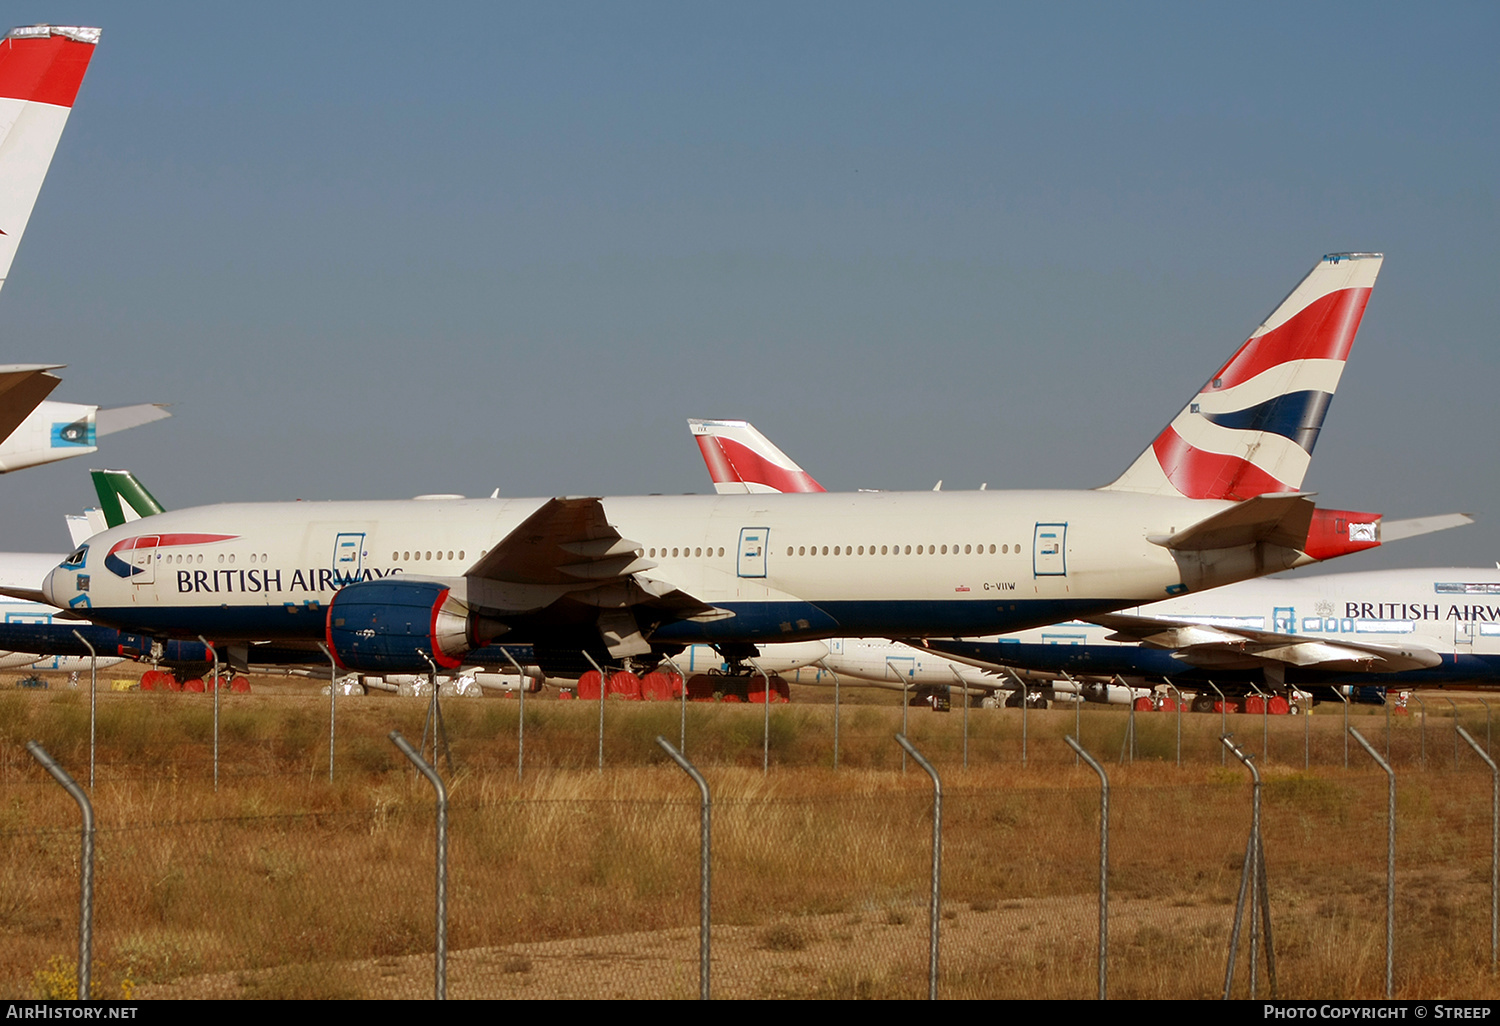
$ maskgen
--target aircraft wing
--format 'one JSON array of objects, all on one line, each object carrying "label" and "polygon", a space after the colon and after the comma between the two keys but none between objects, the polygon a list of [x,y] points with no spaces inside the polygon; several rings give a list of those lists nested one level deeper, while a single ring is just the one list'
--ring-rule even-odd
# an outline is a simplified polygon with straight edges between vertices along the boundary
[{"label": "aircraft wing", "polygon": [[1106,613],[1091,621],[1112,631],[1110,641],[1135,642],[1153,648],[1173,650],[1184,661],[1197,666],[1231,668],[1273,664],[1336,670],[1360,670],[1370,672],[1393,672],[1420,669],[1441,665],[1441,656],[1428,648],[1363,642],[1345,638],[1327,639],[1273,632],[1218,623]]},{"label": "aircraft wing", "polygon": [[465,573],[469,576],[516,584],[543,585],[576,585],[583,582],[621,581],[637,571],[653,568],[656,564],[640,557],[641,545],[622,537],[607,521],[599,498],[566,497],[550,499]]},{"label": "aircraft wing", "polygon": [[48,372],[58,369],[65,365],[0,365],[0,442],[9,437],[61,382],[60,378]]},{"label": "aircraft wing", "polygon": [[503,620],[517,614],[561,622],[574,619],[578,606],[597,608],[598,625],[611,655],[639,655],[651,649],[641,632],[668,619],[714,620],[731,615],[645,573],[659,564],[642,556],[642,545],[623,537],[607,519],[601,500],[595,497],[561,497],[548,500],[465,573],[464,601],[472,608]]}]

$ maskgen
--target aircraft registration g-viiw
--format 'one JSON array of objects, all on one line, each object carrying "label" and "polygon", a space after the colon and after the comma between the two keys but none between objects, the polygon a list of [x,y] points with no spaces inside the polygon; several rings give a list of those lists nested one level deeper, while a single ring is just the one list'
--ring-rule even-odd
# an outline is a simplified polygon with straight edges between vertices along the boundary
[{"label": "aircraft registration g-viiw", "polygon": [[102,532],[80,547],[46,579],[43,593],[53,604],[123,630],[162,637],[208,637],[218,642],[325,642],[344,668],[366,672],[418,672],[459,666],[468,652],[496,641],[530,643],[548,675],[587,667],[584,650],[602,660],[648,662],[690,643],[711,643],[733,662],[753,655],[759,643],[850,636],[919,637],[991,634],[1084,617],[1286,569],[1373,544],[1335,526],[1374,517],[1316,508],[1299,487],[1382,262],[1380,254],[1333,254],[1318,264],[1115,482],[1094,490],[455,499],[227,504],[171,511]]}]

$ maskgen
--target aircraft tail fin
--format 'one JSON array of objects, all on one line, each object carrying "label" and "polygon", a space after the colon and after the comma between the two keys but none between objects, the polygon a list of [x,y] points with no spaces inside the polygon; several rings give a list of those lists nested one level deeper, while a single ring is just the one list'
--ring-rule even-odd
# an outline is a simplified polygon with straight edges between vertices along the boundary
[{"label": "aircraft tail fin", "polygon": [[139,519],[164,512],[164,508],[138,480],[127,470],[92,470],[91,474],[107,525],[112,528]]},{"label": "aircraft tail fin", "polygon": [[1299,492],[1316,442],[1384,257],[1380,253],[1343,253],[1326,255],[1124,473],[1103,489],[1204,499],[1244,500],[1261,494]]},{"label": "aircraft tail fin", "polygon": [[38,25],[12,29],[0,41],[0,288],[5,281],[100,34],[97,28]]},{"label": "aircraft tail fin", "polygon": [[718,420],[688,419],[689,427],[697,442],[719,494],[821,492],[825,489],[751,424],[742,420]]}]

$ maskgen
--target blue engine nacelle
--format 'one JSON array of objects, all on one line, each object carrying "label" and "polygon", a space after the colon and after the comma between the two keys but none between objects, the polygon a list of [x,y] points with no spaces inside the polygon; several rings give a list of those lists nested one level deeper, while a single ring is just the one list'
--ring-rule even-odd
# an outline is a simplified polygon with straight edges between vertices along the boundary
[{"label": "blue engine nacelle", "polygon": [[340,665],[351,670],[373,673],[391,672],[426,673],[430,670],[428,656],[439,671],[461,666],[461,657],[473,648],[469,635],[470,616],[467,607],[452,597],[448,586],[430,581],[380,579],[351,584],[337,591],[328,608],[325,636],[330,650]]}]

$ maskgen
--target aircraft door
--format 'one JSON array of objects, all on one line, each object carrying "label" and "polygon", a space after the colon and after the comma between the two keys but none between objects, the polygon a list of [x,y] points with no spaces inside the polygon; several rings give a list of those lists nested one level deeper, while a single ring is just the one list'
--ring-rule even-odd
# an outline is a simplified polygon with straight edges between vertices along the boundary
[{"label": "aircraft door", "polygon": [[916,656],[886,656],[886,674],[907,687],[915,684]]},{"label": "aircraft door", "polygon": [[737,564],[740,578],[763,578],[767,576],[766,563],[769,528],[741,528]]},{"label": "aircraft door", "polygon": [[365,533],[346,532],[337,534],[332,557],[332,568],[338,580],[351,583],[359,580],[362,573],[362,563],[364,552]]},{"label": "aircraft door", "polygon": [[1035,524],[1034,541],[1034,576],[1066,576],[1066,523],[1043,523],[1039,522]]},{"label": "aircraft door", "polygon": [[1297,629],[1296,624],[1295,611],[1293,607],[1276,607],[1273,611],[1273,631],[1284,634],[1295,634]]},{"label": "aircraft door", "polygon": [[1456,654],[1471,654],[1474,649],[1474,623],[1456,620],[1454,624],[1454,646]]},{"label": "aircraft door", "polygon": [[147,536],[136,539],[135,546],[130,552],[129,564],[132,570],[131,579],[133,584],[138,586],[154,584],[154,572],[157,559],[160,536]]}]

